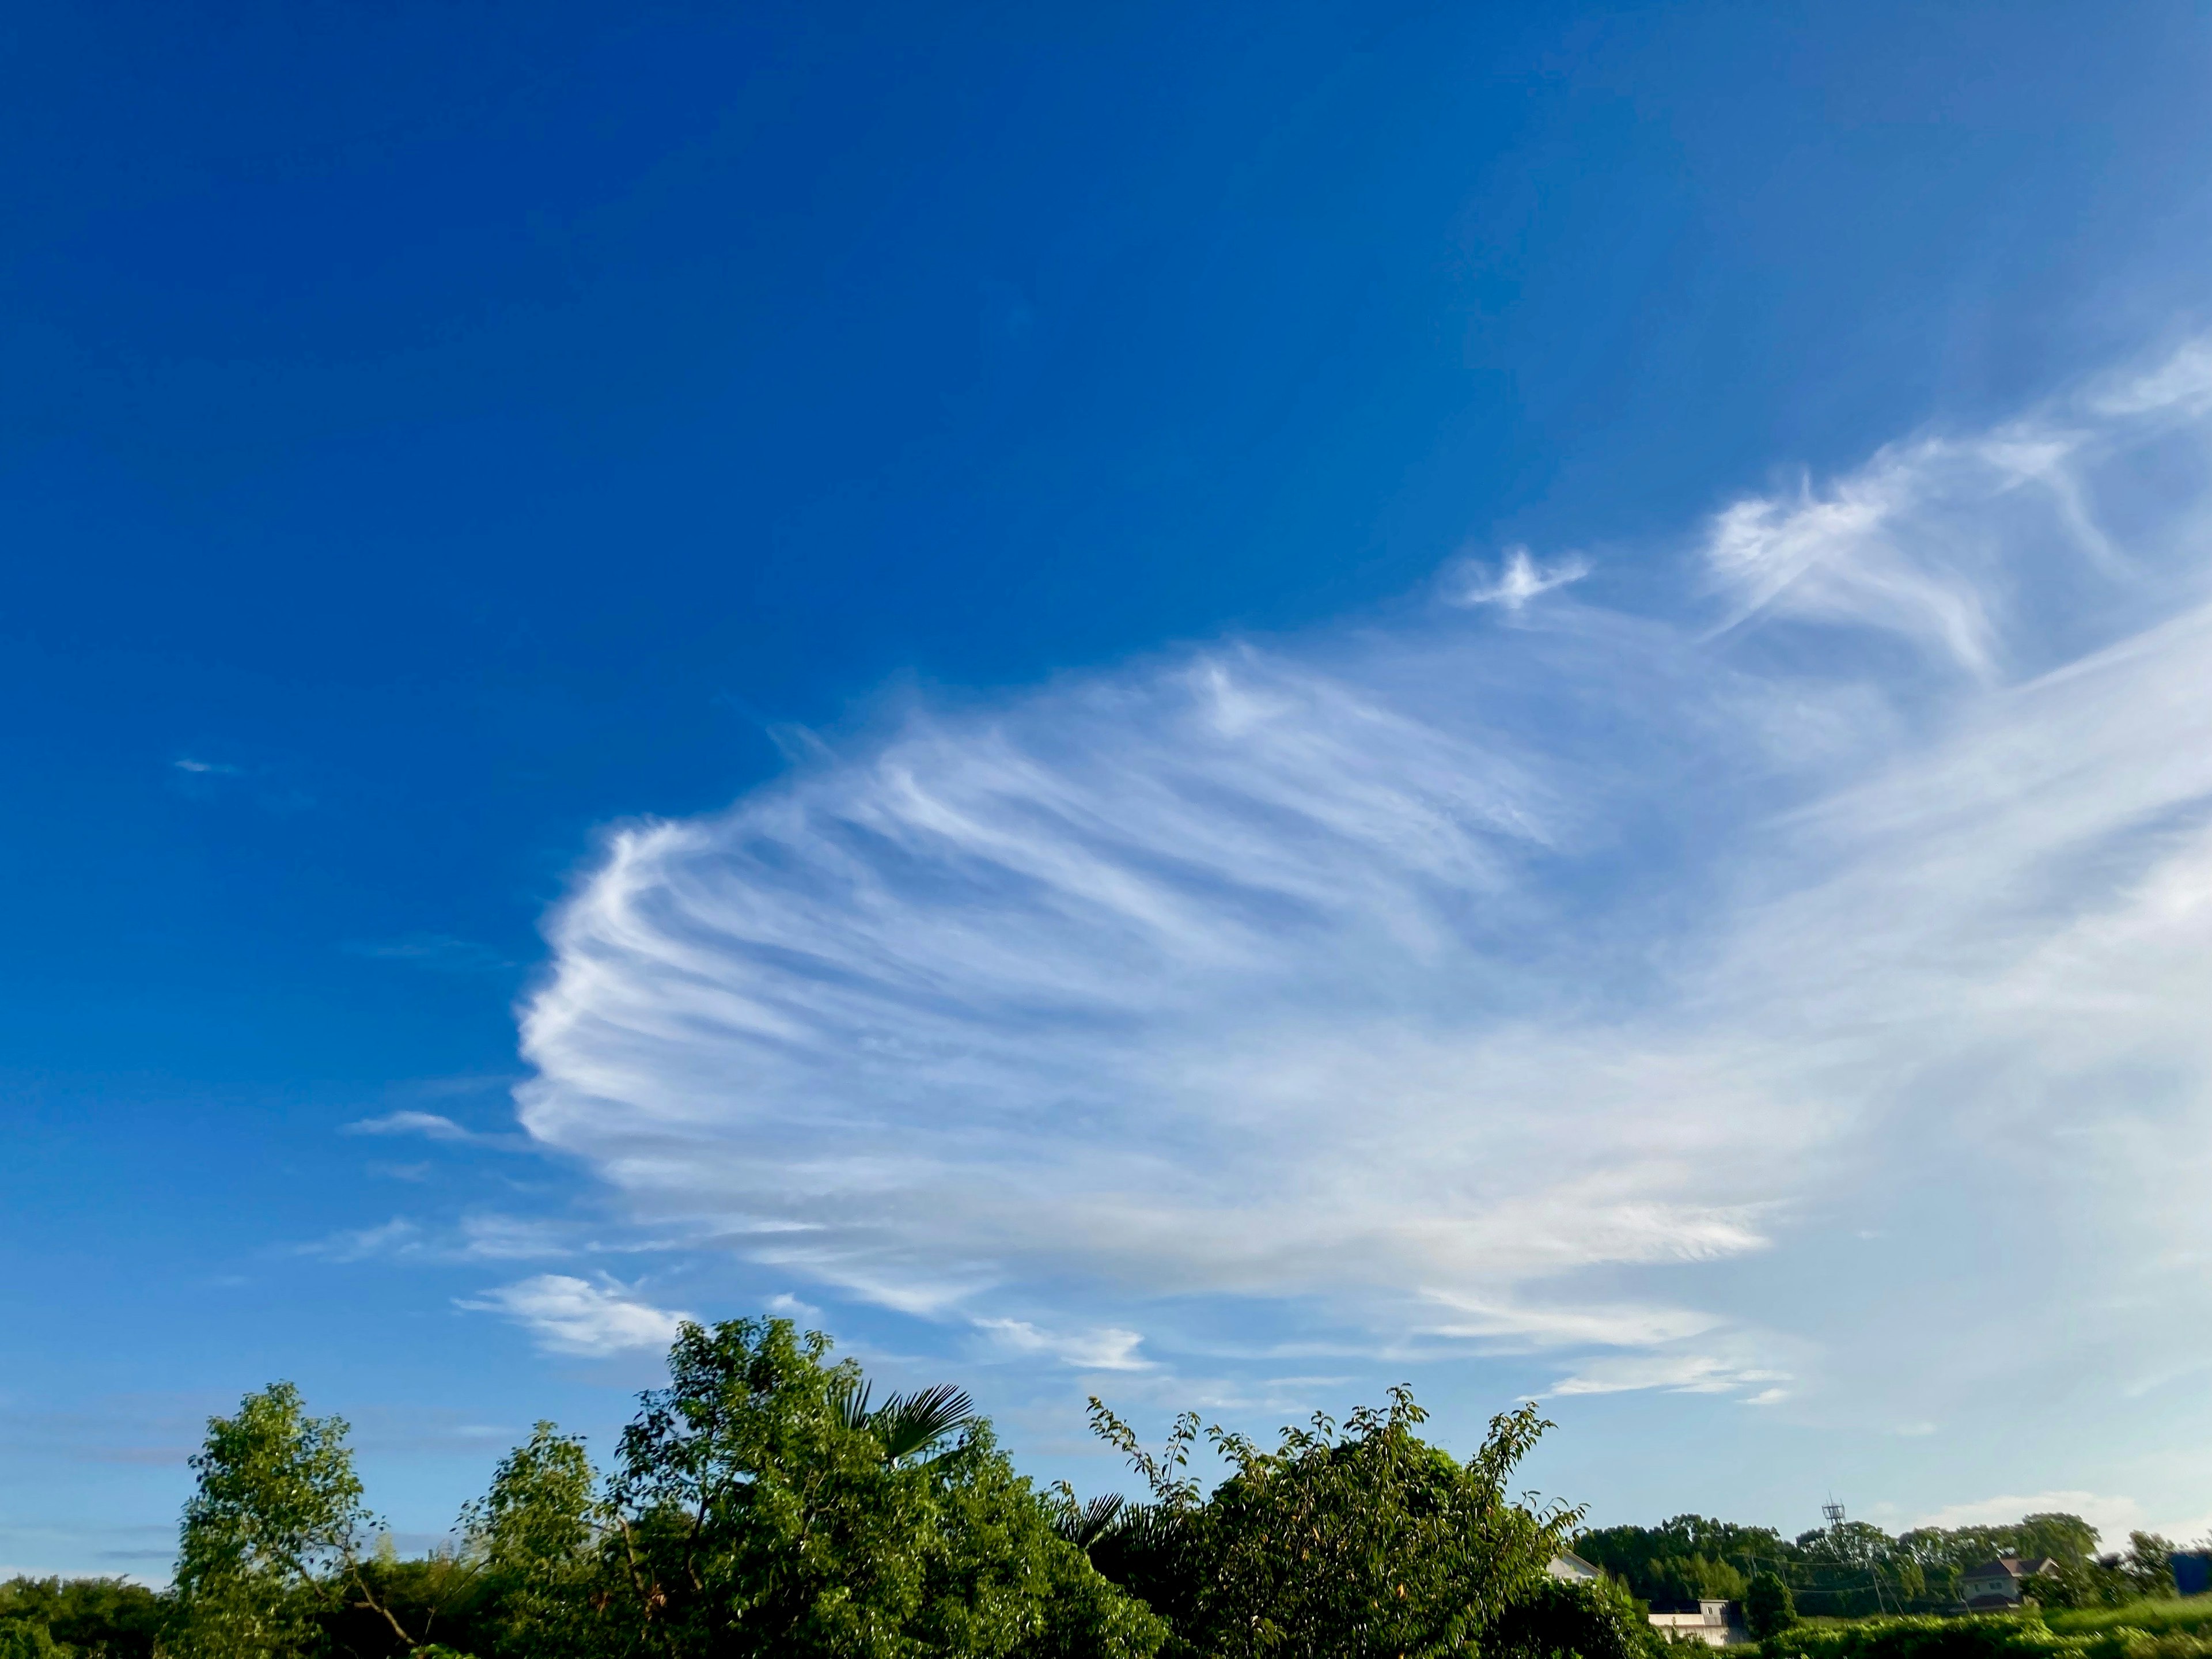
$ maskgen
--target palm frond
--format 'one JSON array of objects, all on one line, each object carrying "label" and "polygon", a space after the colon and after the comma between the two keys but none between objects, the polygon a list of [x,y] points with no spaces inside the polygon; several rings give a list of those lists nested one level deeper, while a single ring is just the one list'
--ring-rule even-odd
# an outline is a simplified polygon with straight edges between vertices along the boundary
[{"label": "palm frond", "polygon": [[1121,1493],[1106,1493],[1092,1498],[1086,1505],[1076,1506],[1071,1498],[1067,1505],[1054,1516],[1054,1530],[1066,1541],[1087,1552],[1093,1544],[1111,1531],[1121,1517],[1127,1501]]},{"label": "palm frond", "polygon": [[843,1426],[850,1431],[860,1431],[870,1428],[872,1387],[864,1380],[855,1379],[836,1390],[832,1397],[835,1408]]},{"label": "palm frond", "polygon": [[895,1462],[921,1451],[947,1434],[977,1420],[972,1399],[967,1392],[948,1384],[939,1384],[907,1395],[892,1395],[866,1421],[884,1445],[887,1457]]}]

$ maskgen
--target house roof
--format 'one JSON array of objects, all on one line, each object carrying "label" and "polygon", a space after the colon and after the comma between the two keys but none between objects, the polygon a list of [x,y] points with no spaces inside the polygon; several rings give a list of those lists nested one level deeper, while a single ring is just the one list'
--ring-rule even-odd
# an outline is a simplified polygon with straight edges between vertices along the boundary
[{"label": "house roof", "polygon": [[2011,1556],[2005,1556],[1989,1560],[1966,1570],[1962,1577],[1968,1579],[1992,1578],[2001,1577],[2016,1580],[2056,1567],[2057,1564],[2053,1559],[2046,1557],[2029,1559]]}]

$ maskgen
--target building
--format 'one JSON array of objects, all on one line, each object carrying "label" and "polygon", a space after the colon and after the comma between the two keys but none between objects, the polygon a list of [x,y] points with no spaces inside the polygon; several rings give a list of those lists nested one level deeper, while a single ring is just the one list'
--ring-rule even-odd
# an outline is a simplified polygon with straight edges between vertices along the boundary
[{"label": "building", "polygon": [[1554,1579],[1568,1582],[1595,1582],[1602,1577],[1600,1569],[1571,1552],[1564,1552],[1553,1557],[1547,1565],[1548,1575]]},{"label": "building", "polygon": [[2049,1557],[2031,1559],[2005,1555],[1968,1569],[1962,1574],[1959,1594],[1970,1610],[2000,1610],[2018,1606],[2022,1599],[2022,1581],[2045,1571],[2057,1568],[2057,1562]]},{"label": "building", "polygon": [[2179,1595],[2190,1596],[2212,1592],[2212,1550],[2176,1551],[2170,1558],[2170,1567]]},{"label": "building", "polygon": [[1747,1642],[1751,1638],[1733,1603],[1722,1600],[1700,1600],[1695,1610],[1652,1611],[1649,1615],[1650,1623],[1673,1640],[1700,1642],[1713,1648]]}]

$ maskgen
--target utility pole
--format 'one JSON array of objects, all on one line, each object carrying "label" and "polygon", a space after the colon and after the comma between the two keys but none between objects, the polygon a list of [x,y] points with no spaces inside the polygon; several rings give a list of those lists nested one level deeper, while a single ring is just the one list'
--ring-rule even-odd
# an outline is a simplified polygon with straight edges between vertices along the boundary
[{"label": "utility pole", "polygon": [[[1846,1559],[1847,1546],[1844,1534],[1846,1513],[1844,1505],[1834,1501],[1832,1496],[1822,1506],[1822,1513],[1829,1526],[1839,1561]],[[1876,1597],[1878,1611],[1886,1614],[1887,1610],[1881,1582],[1879,1561],[1869,1563],[1870,1577]]]}]

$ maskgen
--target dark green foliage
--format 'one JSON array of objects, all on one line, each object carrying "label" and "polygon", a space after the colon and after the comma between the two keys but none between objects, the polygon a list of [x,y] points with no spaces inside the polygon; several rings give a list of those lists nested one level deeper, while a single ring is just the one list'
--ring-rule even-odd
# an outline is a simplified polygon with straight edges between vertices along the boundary
[{"label": "dark green foliage", "polygon": [[1795,1597],[1789,1585],[1773,1571],[1762,1571],[1753,1579],[1743,1601],[1744,1619],[1750,1635],[1760,1640],[1783,1632],[1797,1621]]},{"label": "dark green foliage", "polygon": [[423,1644],[471,1650],[495,1603],[478,1564],[448,1551],[416,1560],[398,1560],[386,1547],[352,1568],[343,1595],[333,1599],[317,1616],[324,1650],[333,1659],[380,1659],[416,1653]]},{"label": "dark green foliage", "polygon": [[1681,1515],[1653,1528],[1626,1526],[1592,1530],[1578,1534],[1572,1547],[1584,1559],[1623,1580],[1637,1597],[1657,1606],[1679,1605],[1708,1598],[1741,1600],[1754,1574],[1797,1553],[1770,1528],[1740,1527],[1695,1515]]},{"label": "dark green foliage", "polygon": [[1666,1646],[1624,1587],[1616,1581],[1568,1583],[1546,1577],[1510,1604],[1481,1637],[1480,1651],[1494,1659],[1652,1659]]},{"label": "dark green foliage", "polygon": [[1092,1546],[1106,1537],[1121,1521],[1128,1503],[1123,1494],[1109,1493],[1095,1497],[1086,1504],[1078,1503],[1072,1488],[1064,1481],[1056,1484],[1055,1490],[1060,1498],[1054,1516],[1054,1528],[1063,1539],[1088,1553]]},{"label": "dark green foliage", "polygon": [[1545,1567],[1579,1512],[1556,1509],[1537,1513],[1508,1498],[1505,1482],[1546,1426],[1533,1407],[1494,1419],[1482,1448],[1463,1466],[1412,1432],[1425,1416],[1406,1389],[1395,1389],[1387,1409],[1360,1408],[1341,1427],[1318,1415],[1308,1429],[1285,1428],[1272,1449],[1215,1427],[1206,1435],[1232,1472],[1203,1503],[1186,1471],[1199,1419],[1181,1418],[1164,1452],[1154,1457],[1099,1401],[1091,1405],[1099,1433],[1126,1453],[1152,1489],[1155,1501],[1126,1512],[1091,1548],[1091,1559],[1167,1618],[1176,1652],[1241,1659],[1247,1656],[1434,1655],[1472,1650],[1509,1607],[1546,1586]]},{"label": "dark green foliage", "polygon": [[115,1579],[96,1578],[66,1580],[18,1578],[0,1585],[0,1631],[20,1626],[15,1636],[0,1635],[0,1656],[40,1651],[33,1627],[43,1630],[57,1651],[67,1651],[88,1659],[150,1659],[167,1612],[160,1596],[145,1587]]}]

